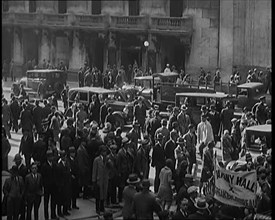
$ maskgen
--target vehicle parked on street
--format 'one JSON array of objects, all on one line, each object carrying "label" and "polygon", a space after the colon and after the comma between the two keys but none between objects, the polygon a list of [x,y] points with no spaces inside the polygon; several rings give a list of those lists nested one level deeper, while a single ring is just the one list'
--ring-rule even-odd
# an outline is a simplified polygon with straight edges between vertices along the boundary
[{"label": "vehicle parked on street", "polygon": [[[226,101],[230,100],[233,105],[233,109],[237,103],[237,100],[233,97],[229,95],[224,93],[200,92],[183,92],[181,93],[177,93],[176,92],[174,105],[179,107],[184,104],[188,106],[188,112],[190,112],[190,116],[193,122],[196,126],[201,120],[201,105],[205,105],[209,108],[211,104],[215,104],[216,105],[216,109],[219,113],[225,105]],[[235,117],[240,118],[241,114],[242,113],[235,112]]]},{"label": "vehicle parked on street", "polygon": [[[78,87],[69,89],[68,99],[69,107],[74,103],[83,103],[87,111],[90,102],[91,104],[92,97],[95,93],[99,98],[101,105],[105,99],[108,104],[113,110],[113,114],[116,118],[116,127],[124,127],[124,125],[130,123],[133,119],[133,109],[135,98],[129,95],[129,91],[123,89],[117,90],[113,90],[107,89],[100,87]],[[147,109],[151,108],[151,103],[145,98],[141,96],[143,102]],[[123,110],[127,104],[130,112],[126,115]]]},{"label": "vehicle parked on street", "polygon": [[56,93],[58,98],[59,96],[60,98],[60,94],[64,88],[64,85],[66,85],[67,75],[64,71],[55,69],[36,69],[34,70],[28,70],[26,73],[26,77],[21,78],[19,82],[13,83],[12,88],[11,88],[13,93],[17,96],[19,93],[19,88],[20,84],[24,84],[25,88],[29,88],[33,90],[32,91],[28,91],[28,94],[37,93],[40,93],[41,98],[46,98]]},{"label": "vehicle parked on street", "polygon": [[250,83],[245,83],[237,86],[237,92],[236,97],[238,100],[238,107],[241,108],[245,107],[245,106],[249,109],[251,109],[254,105],[254,104],[258,102],[260,97],[263,96],[267,97],[266,98],[266,102],[268,106],[271,106],[271,96],[270,94],[266,94],[265,91],[264,84],[262,83],[256,82],[252,82]]}]

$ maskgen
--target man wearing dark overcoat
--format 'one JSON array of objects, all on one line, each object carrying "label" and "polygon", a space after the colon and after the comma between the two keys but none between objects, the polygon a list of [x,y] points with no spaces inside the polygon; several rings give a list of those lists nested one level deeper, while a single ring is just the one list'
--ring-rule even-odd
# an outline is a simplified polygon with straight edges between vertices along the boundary
[{"label": "man wearing dark overcoat", "polygon": [[48,210],[49,202],[50,200],[51,206],[50,204],[51,210],[51,219],[57,219],[56,211],[57,199],[57,182],[58,176],[57,169],[57,165],[54,160],[54,156],[52,151],[48,150],[46,153],[47,160],[44,163],[41,168],[42,182],[44,189],[44,216],[46,220],[49,219],[49,214]]},{"label": "man wearing dark overcoat", "polygon": [[165,165],[165,152],[163,146],[163,141],[164,137],[160,132],[157,136],[156,140],[156,144],[153,148],[152,157],[152,161],[151,166],[154,167],[155,167],[155,171],[154,188],[154,192],[157,194],[160,183],[159,175],[161,170]]},{"label": "man wearing dark overcoat", "polygon": [[146,116],[146,108],[143,103],[141,97],[139,97],[138,100],[138,104],[134,106],[133,112],[134,118],[134,120],[138,120],[137,121],[140,125],[140,131],[143,131],[144,129],[145,120]]},{"label": "man wearing dark overcoat", "polygon": [[162,210],[160,205],[157,201],[155,195],[149,191],[150,183],[148,179],[144,179],[142,182],[142,191],[137,193],[134,195],[133,204],[133,212],[136,219],[145,219],[152,220],[154,219],[153,215],[154,211],[158,216],[161,211]]},{"label": "man wearing dark overcoat", "polygon": [[177,132],[175,131],[171,131],[170,134],[170,139],[165,143],[164,148],[166,159],[171,159],[173,162],[174,163],[173,166],[175,168],[176,159],[175,158],[175,153],[174,153],[176,146],[176,140],[178,136]]},{"label": "man wearing dark overcoat", "polygon": [[216,105],[211,105],[210,108],[209,117],[209,121],[212,127],[214,138],[214,139],[217,143],[218,139],[218,137],[220,125],[221,120],[220,119],[220,115],[218,111],[216,111],[215,106]]},{"label": "man wearing dark overcoat", "polygon": [[14,95],[12,98],[12,100],[10,106],[10,108],[12,116],[12,126],[14,127],[12,127],[17,134],[19,128],[18,126],[18,122],[20,115],[20,107],[18,101],[15,97]]},{"label": "man wearing dark overcoat", "polygon": [[11,175],[10,177],[5,180],[3,187],[3,193],[5,198],[7,198],[7,220],[18,219],[18,218],[20,211],[20,207],[23,200],[24,186],[24,181],[22,177],[18,175],[18,167],[14,164],[10,171]]},{"label": "man wearing dark overcoat", "polygon": [[32,131],[33,125],[33,118],[31,113],[32,112],[26,109],[26,105],[24,102],[22,105],[22,110],[20,114],[20,124],[22,128],[22,130],[23,134],[25,130]]},{"label": "man wearing dark overcoat", "polygon": [[177,121],[177,117],[179,113],[179,108],[178,107],[174,107],[173,110],[173,111],[170,117],[169,116],[168,126],[168,130],[171,131],[172,129],[172,123]]},{"label": "man wearing dark overcoat", "polygon": [[34,219],[37,220],[39,219],[39,209],[41,202],[41,198],[43,194],[42,177],[40,173],[37,173],[38,168],[36,163],[32,163],[31,168],[31,173],[26,176],[25,181],[25,193],[27,205],[27,220],[31,220],[32,219],[31,216],[32,210],[34,207]]},{"label": "man wearing dark overcoat", "polygon": [[143,141],[142,139],[141,145],[137,151],[137,155],[136,164],[137,172],[140,178],[143,179],[148,179],[150,166],[149,167],[150,159],[150,155],[149,157],[150,150],[149,139],[144,139]]},{"label": "man wearing dark overcoat", "polygon": [[33,145],[34,143],[32,133],[28,130],[24,130],[23,133],[23,138],[22,136],[19,148],[19,153],[22,153],[24,155],[25,161],[27,168],[31,167],[30,166],[30,163],[33,152]]},{"label": "man wearing dark overcoat", "polygon": [[58,195],[57,210],[59,217],[68,216],[71,214],[68,211],[70,202],[71,194],[71,176],[70,169],[67,157],[65,151],[61,151],[60,154],[61,159],[57,165],[57,171],[58,177],[57,185]]},{"label": "man wearing dark overcoat", "polygon": [[69,207],[73,209],[79,209],[79,208],[76,204],[77,197],[79,192],[79,180],[78,176],[79,170],[78,164],[76,158],[76,152],[75,147],[71,146],[73,147],[69,147],[69,153],[68,162],[70,167],[71,179],[71,198],[70,205]]},{"label": "man wearing dark overcoat", "polygon": [[148,132],[153,145],[155,144],[154,136],[157,129],[161,127],[161,118],[159,114],[159,111],[157,110],[156,109],[154,117],[150,120],[149,121],[149,132]]},{"label": "man wearing dark overcoat", "polygon": [[39,107],[39,100],[36,100],[35,103],[36,105],[33,109],[33,113],[32,111],[33,116],[33,120],[37,134],[40,134],[42,131],[42,115],[43,109],[40,105]]},{"label": "man wearing dark overcoat", "polygon": [[122,148],[118,151],[117,158],[117,166],[119,178],[119,187],[118,196],[119,202],[122,202],[122,193],[126,183],[128,177],[131,172],[130,161],[130,157],[127,151],[128,146],[127,143],[130,140],[126,137],[122,139]]}]

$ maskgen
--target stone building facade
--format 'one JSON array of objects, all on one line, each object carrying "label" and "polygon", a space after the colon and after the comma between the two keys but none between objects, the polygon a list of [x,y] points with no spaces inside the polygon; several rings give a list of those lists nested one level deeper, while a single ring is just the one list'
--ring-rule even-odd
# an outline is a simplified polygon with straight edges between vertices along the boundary
[{"label": "stone building facade", "polygon": [[[217,66],[221,68],[223,78],[228,78],[231,73],[233,65],[248,67],[253,66],[265,67],[271,64],[271,0],[254,1],[250,0],[140,0],[118,1],[114,0],[88,1],[10,1],[4,0],[2,4],[2,58],[9,60],[13,59],[16,67],[17,75],[22,75],[22,65],[31,59],[35,59],[39,65],[45,58],[55,65],[62,60],[69,68],[69,72],[76,73],[86,60],[92,65],[104,71],[108,64],[124,65],[125,67],[136,62],[140,66],[153,68],[153,72],[162,72],[166,64],[175,65],[178,69],[182,68],[191,74],[198,73],[200,67],[213,72]],[[149,41],[149,47],[144,46],[145,41]]]}]

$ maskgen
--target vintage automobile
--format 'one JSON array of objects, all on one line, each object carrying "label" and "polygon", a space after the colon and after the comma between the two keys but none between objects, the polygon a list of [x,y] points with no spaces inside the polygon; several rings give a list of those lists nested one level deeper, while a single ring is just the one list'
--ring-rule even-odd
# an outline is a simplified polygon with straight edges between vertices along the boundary
[{"label": "vintage automobile", "polygon": [[[262,145],[266,145],[267,149],[271,149],[272,148],[271,143],[272,129],[272,125],[270,124],[266,124],[262,125],[258,125],[249,127],[246,128],[246,139],[245,144],[246,142],[246,152],[249,152],[251,155],[253,160],[254,160],[258,157],[257,156],[261,155],[262,149]],[[236,170],[240,166],[246,163],[245,158],[245,154],[244,156],[235,161],[230,161],[227,165],[227,169]]]},{"label": "vintage automobile", "polygon": [[[193,122],[196,126],[201,120],[200,118],[201,114],[201,106],[205,104],[208,108],[212,104],[216,104],[216,109],[219,113],[225,105],[226,100],[232,101],[233,107],[233,109],[237,102],[237,100],[233,97],[227,94],[223,93],[213,92],[215,93],[209,92],[183,92],[181,93],[177,93],[176,92],[174,105],[179,107],[184,104],[188,106],[188,110],[191,114],[190,115]],[[236,112],[234,117],[240,118],[241,114],[241,113]]]},{"label": "vintage automobile", "polygon": [[29,91],[27,92],[29,93],[38,93],[38,90],[40,90],[41,98],[46,98],[50,96],[54,93],[56,93],[59,98],[60,94],[64,88],[64,85],[66,85],[67,75],[64,71],[55,69],[36,69],[34,70],[28,70],[26,73],[26,77],[21,78],[19,82],[13,83],[12,88],[12,92],[17,96],[19,92],[19,88],[20,84],[22,84],[27,88],[31,88],[33,92]]},{"label": "vintage automobile", "polygon": [[157,73],[153,74],[153,99],[152,101],[154,105],[158,105],[160,107],[160,111],[165,111],[167,105],[174,105],[175,103],[175,97],[176,93],[187,92],[202,92],[215,93],[214,89],[209,89],[203,86],[191,84],[187,85],[178,85],[177,86],[176,81],[178,77],[178,73],[171,72],[169,73]]},{"label": "vintage automobile", "polygon": [[[121,90],[111,90],[99,87],[79,87],[75,88],[70,88],[68,96],[68,100],[69,106],[76,102],[77,103],[83,103],[86,109],[87,110],[90,103],[94,94],[98,95],[101,105],[106,98],[108,105],[114,110],[113,114],[116,118],[116,127],[121,127],[123,128],[125,124],[127,124],[131,122],[133,118],[133,109],[135,98],[129,95],[129,90],[119,89]],[[145,98],[141,96],[143,102],[147,109],[151,108],[151,103]],[[128,116],[122,111],[127,104],[129,111]]]},{"label": "vintage automobile", "polygon": [[270,94],[266,94],[265,91],[264,84],[262,83],[256,82],[252,82],[250,83],[245,83],[237,86],[237,92],[236,97],[238,100],[238,106],[239,108],[243,108],[245,106],[249,109],[251,109],[254,105],[254,104],[258,102],[260,97],[263,96],[267,97],[266,98],[266,102],[268,106],[271,106],[271,96]]}]

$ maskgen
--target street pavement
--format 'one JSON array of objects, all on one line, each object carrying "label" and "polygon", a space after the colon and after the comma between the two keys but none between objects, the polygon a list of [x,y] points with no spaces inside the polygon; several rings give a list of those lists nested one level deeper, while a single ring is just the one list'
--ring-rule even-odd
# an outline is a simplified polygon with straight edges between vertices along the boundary
[{"label": "street pavement", "polygon": [[[60,219],[72,220],[89,219],[101,219],[104,217],[96,215],[95,208],[95,199],[88,199],[84,200],[80,197],[77,201],[77,205],[81,209],[77,210],[73,209],[74,210],[70,211],[71,215]],[[19,147],[22,134],[21,130],[19,130],[18,133],[11,131],[11,137],[12,137],[9,141],[11,145],[11,150],[8,156],[8,167],[11,168],[13,164],[13,159],[15,155],[19,152]],[[11,86],[12,82],[8,81],[6,82],[2,82],[2,87],[5,98],[10,101]],[[197,154],[198,170],[197,175],[195,178],[195,185],[198,186],[201,175],[202,165],[202,161],[199,154],[197,149]],[[121,214],[121,210],[118,208],[106,208],[106,211],[112,212],[114,219],[122,219]],[[153,185],[155,174],[155,168],[150,167],[149,177],[151,184],[151,190],[153,193]],[[43,197],[42,200],[39,211],[39,219],[44,219],[43,207]],[[216,147],[214,149],[217,153],[217,159],[221,158],[221,151],[219,145],[221,143],[217,143]],[[9,174],[3,170],[2,175],[2,188],[5,179],[7,178]],[[70,88],[79,86],[77,82],[68,82]],[[58,103],[58,107],[62,112],[63,107],[63,103],[59,99]],[[171,210],[175,210],[175,205],[172,205]],[[6,220],[6,217],[2,217],[3,220]],[[125,136],[125,132],[121,135]],[[3,196],[3,193],[0,194]]]}]

